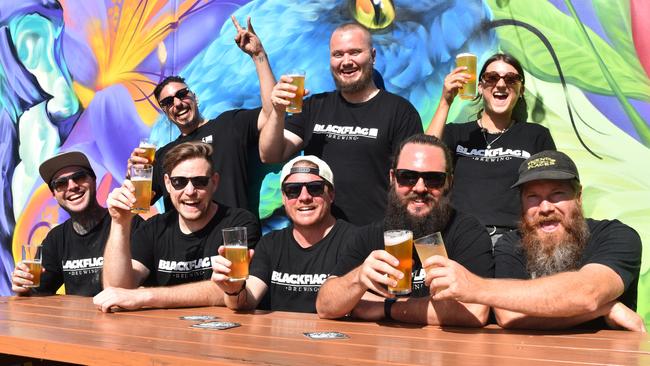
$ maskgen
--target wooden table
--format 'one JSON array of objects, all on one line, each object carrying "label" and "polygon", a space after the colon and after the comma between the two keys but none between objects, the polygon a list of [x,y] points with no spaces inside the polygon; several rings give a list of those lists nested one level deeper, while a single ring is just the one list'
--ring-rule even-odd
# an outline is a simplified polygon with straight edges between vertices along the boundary
[{"label": "wooden table", "polygon": [[[148,365],[192,364],[339,365],[351,366],[373,364],[405,365],[424,364],[464,365],[516,365],[591,364],[650,365],[650,336],[622,331],[572,332],[512,332],[493,327],[474,329],[409,326],[396,324],[322,320],[311,314],[276,312],[236,313],[225,308],[215,307],[167,310],[163,309],[103,314],[95,309],[91,299],[71,296],[20,298],[0,297],[0,353],[81,364]],[[185,315],[215,315],[221,320],[241,323],[241,327],[224,330],[206,330],[190,328],[195,322],[178,319]],[[302,332],[335,331],[346,333],[351,338],[339,340],[314,340],[306,338]]]}]

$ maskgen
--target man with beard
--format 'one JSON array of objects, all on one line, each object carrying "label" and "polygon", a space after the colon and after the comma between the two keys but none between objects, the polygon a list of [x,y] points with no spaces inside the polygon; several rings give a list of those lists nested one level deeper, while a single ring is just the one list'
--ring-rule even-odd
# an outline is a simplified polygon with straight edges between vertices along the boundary
[{"label": "man with beard", "polygon": [[582,192],[577,167],[566,154],[555,151],[544,151],[530,157],[519,167],[519,180],[512,186],[519,188],[522,207],[522,216],[519,230],[505,235],[495,245],[495,279],[482,279],[470,273],[457,263],[434,258],[428,264],[439,266],[428,273],[426,281],[432,289],[440,289],[433,299],[448,299],[485,304],[493,307],[499,326],[510,328],[553,329],[577,326],[602,328],[606,326],[602,320],[612,327],[640,331],[645,331],[642,319],[635,313],[641,253],[641,239],[634,230],[617,220],[601,220],[585,219],[582,214],[581,197]]},{"label": "man with beard", "polygon": [[[49,231],[43,242],[42,253],[42,264],[44,269],[39,287],[35,288],[23,287],[32,285],[32,276],[24,263],[18,263],[12,275],[12,290],[18,295],[54,295],[62,284],[67,294],[86,296],[93,296],[102,291],[101,275],[103,263],[103,254],[111,226],[111,220],[107,210],[96,201],[96,176],[87,157],[82,152],[68,151],[54,156],[42,163],[39,168],[39,172],[44,182],[46,182],[59,206],[71,216],[68,220]],[[130,225],[134,228],[144,221],[138,216],[134,216]]]},{"label": "man with beard", "polygon": [[[258,155],[258,141],[262,120],[261,116],[271,112],[270,96],[275,80],[263,46],[252,26],[249,17],[247,28],[242,28],[233,16],[232,21],[237,31],[235,41],[242,51],[250,55],[255,65],[260,83],[260,90],[263,108],[228,110],[209,121],[200,114],[198,104],[198,96],[192,92],[181,76],[169,76],[159,83],[154,90],[154,95],[161,109],[170,121],[178,127],[180,134],[178,138],[156,151],[152,184],[153,193],[152,204],[163,196],[166,211],[173,208],[169,193],[166,189],[162,165],[165,155],[175,146],[187,141],[200,141],[211,144],[213,148],[212,160],[214,167],[221,176],[218,189],[214,194],[215,200],[228,206],[248,209],[253,212],[258,213],[260,181],[251,182],[248,173],[248,166],[256,161],[261,164]],[[136,147],[129,158],[127,173],[132,164],[143,164],[150,163],[143,155],[146,151]]]},{"label": "man with beard", "polygon": [[232,227],[246,227],[248,247],[254,247],[260,235],[259,223],[253,214],[243,209],[228,207],[211,199],[219,183],[219,174],[214,171],[211,164],[212,146],[201,142],[187,142],[176,146],[166,155],[163,164],[165,172],[164,181],[175,209],[151,217],[134,233],[132,241],[127,234],[130,229],[131,210],[135,201],[133,182],[125,180],[122,185],[111,192],[106,202],[113,222],[104,255],[103,291],[94,297],[93,302],[101,311],[108,312],[115,307],[129,310],[147,307],[183,307],[217,305],[223,305],[223,292],[210,280],[212,260],[223,242],[222,229]]},{"label": "man with beard", "polygon": [[298,88],[291,84],[292,78],[286,75],[282,77],[271,93],[273,108],[260,133],[260,158],[267,163],[283,162],[302,148],[307,155],[318,156],[330,165],[337,179],[337,198],[333,212],[336,216],[357,225],[361,225],[380,220],[385,209],[388,180],[389,160],[402,140],[416,133],[422,133],[421,120],[416,110],[407,100],[383,90],[378,89],[372,78],[376,52],[373,47],[370,33],[359,24],[346,24],[337,28],[332,34],[330,41],[330,70],[337,87],[336,91],[318,94],[304,100],[302,113],[295,113],[285,121],[285,109]]},{"label": "man with beard", "polygon": [[390,188],[385,220],[361,229],[357,242],[344,253],[332,275],[322,287],[317,300],[318,315],[325,318],[338,318],[348,314],[362,319],[376,321],[382,319],[436,325],[480,326],[487,322],[488,306],[460,302],[453,300],[431,301],[429,289],[424,284],[425,273],[415,250],[413,254],[412,290],[410,298],[395,300],[395,296],[388,292],[386,286],[395,286],[397,281],[385,275],[401,278],[403,274],[395,268],[400,262],[384,250],[383,231],[395,229],[405,229],[413,231],[413,237],[418,238],[438,231],[442,233],[446,250],[450,258],[462,263],[478,276],[492,277],[494,270],[490,238],[482,225],[474,217],[455,210],[449,204],[448,198],[452,179],[450,152],[437,137],[419,134],[405,139],[398,149],[390,173]]}]

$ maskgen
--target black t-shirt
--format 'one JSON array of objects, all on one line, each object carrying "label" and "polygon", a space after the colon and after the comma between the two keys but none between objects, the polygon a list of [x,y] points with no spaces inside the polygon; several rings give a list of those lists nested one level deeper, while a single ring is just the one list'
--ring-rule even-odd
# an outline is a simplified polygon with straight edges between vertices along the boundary
[{"label": "black t-shirt", "polygon": [[[494,274],[494,260],[492,254],[492,244],[486,230],[473,216],[457,211],[453,211],[448,225],[442,232],[445,248],[449,258],[459,263],[478,276],[492,278]],[[359,229],[356,242],[352,245],[348,246],[332,274],[340,277],[362,264],[373,250],[384,250],[384,242],[383,238],[384,226],[382,222],[378,222]],[[424,284],[425,274],[415,248],[413,248],[412,291],[410,296],[415,297],[429,296],[429,288]]]},{"label": "black t-shirt", "polygon": [[132,258],[141,263],[149,269],[150,273],[143,285],[148,286],[168,286],[210,279],[212,273],[211,258],[218,255],[217,248],[223,244],[222,229],[230,227],[242,226],[247,228],[248,246],[252,249],[260,238],[260,229],[258,221],[251,213],[243,209],[230,207],[220,204],[217,212],[211,220],[199,231],[189,234],[182,233],[179,226],[179,220],[177,211],[173,210],[151,217],[135,232],[131,245]]},{"label": "black t-shirt", "polygon": [[[538,152],[546,150],[555,150],[555,146],[548,129],[538,124],[521,122],[514,123],[504,134],[483,134],[476,121],[459,124],[446,124],[443,140],[451,151],[454,165],[454,181],[451,200],[456,208],[476,216],[482,224],[516,228],[521,212],[518,190],[509,188],[517,181],[519,166],[524,160]],[[486,140],[491,143],[491,148],[486,150]]]},{"label": "black t-shirt", "polygon": [[[108,238],[111,224],[111,218],[107,211],[100,222],[89,232],[84,235],[80,235],[74,230],[72,220],[68,219],[64,223],[53,228],[47,235],[43,242],[42,255],[42,264],[45,269],[41,276],[41,283],[39,287],[34,289],[34,293],[50,295],[55,294],[61,285],[65,284],[65,292],[70,295],[93,296],[102,291],[101,274],[103,266],[103,257],[105,245]],[[132,234],[143,220],[140,216],[136,215],[132,223]]]},{"label": "black t-shirt", "polygon": [[420,116],[412,105],[401,97],[382,90],[374,97],[367,102],[355,104],[349,103],[338,92],[329,92],[315,95],[305,100],[302,113],[294,114],[287,119],[285,128],[303,139],[304,151],[306,155],[315,155],[326,161],[331,168],[335,177],[336,193],[334,214],[356,225],[364,225],[381,219],[384,213],[389,182],[390,159],[400,142],[411,135],[423,132]]},{"label": "black t-shirt", "polygon": [[[615,271],[622,279],[624,286],[624,293],[617,299],[631,309],[636,311],[637,297],[637,289],[640,267],[642,246],[640,237],[635,230],[617,220],[599,220],[587,219],[590,235],[579,265],[581,267],[587,264],[596,263],[604,265]],[[495,278],[531,279],[531,277],[526,268],[526,256],[521,244],[521,234],[517,230],[504,235],[495,245]]]},{"label": "black t-shirt", "polygon": [[267,284],[268,290],[257,308],[269,310],[316,313],[315,302],[319,289],[336,265],[344,247],[353,240],[357,231],[356,227],[342,220],[337,220],[335,225],[323,239],[309,248],[302,248],[296,241],[292,233],[294,227],[290,226],[282,230],[272,232],[266,235],[260,240],[250,264],[250,275],[259,278]]},{"label": "black t-shirt", "polygon": [[227,111],[221,114],[216,118],[209,121],[188,135],[180,136],[175,140],[156,151],[152,184],[152,188],[156,193],[151,202],[156,202],[161,195],[164,195],[165,210],[171,210],[173,207],[164,183],[164,175],[163,164],[166,153],[172,148],[184,142],[195,141],[200,141],[211,144],[213,148],[212,161],[214,170],[220,174],[219,186],[213,197],[215,201],[223,203],[228,206],[249,209],[257,216],[259,201],[259,190],[261,182],[250,182],[248,168],[249,162],[259,161],[258,145],[259,135],[257,124],[260,108],[249,110],[240,109]]}]

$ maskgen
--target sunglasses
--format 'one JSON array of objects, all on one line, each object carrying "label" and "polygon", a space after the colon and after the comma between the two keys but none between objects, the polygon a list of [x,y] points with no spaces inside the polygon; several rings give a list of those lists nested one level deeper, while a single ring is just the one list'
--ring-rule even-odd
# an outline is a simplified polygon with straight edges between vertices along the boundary
[{"label": "sunglasses", "polygon": [[426,187],[429,189],[438,189],[444,186],[446,179],[447,174],[444,172],[422,172],[405,169],[396,169],[395,172],[395,177],[398,184],[402,186],[407,186],[412,187],[416,185],[420,178],[422,178]]},{"label": "sunglasses", "polygon": [[509,72],[502,76],[498,73],[494,71],[490,71],[483,74],[481,78],[483,82],[487,85],[492,86],[496,85],[500,79],[503,79],[507,86],[511,86],[517,83],[522,81],[522,78],[520,74]]},{"label": "sunglasses", "polygon": [[180,190],[184,189],[187,185],[190,180],[193,187],[198,189],[205,188],[209,184],[210,178],[209,176],[198,176],[192,177],[174,176],[169,178],[172,186],[175,190]]},{"label": "sunglasses", "polygon": [[325,187],[327,183],[324,181],[313,181],[311,182],[283,183],[282,186],[282,191],[288,199],[295,199],[299,197],[302,191],[303,186],[307,188],[307,192],[313,197],[321,197],[324,193]]},{"label": "sunglasses", "polygon": [[160,108],[167,109],[172,106],[174,102],[174,98],[178,98],[180,100],[185,99],[190,92],[189,88],[184,88],[179,90],[173,95],[172,96],[168,96],[159,101]]},{"label": "sunglasses", "polygon": [[50,183],[50,187],[53,191],[57,191],[59,192],[63,191],[67,189],[69,180],[73,180],[76,184],[80,184],[81,182],[86,180],[91,174],[83,169],[65,177],[61,177],[54,180]]}]

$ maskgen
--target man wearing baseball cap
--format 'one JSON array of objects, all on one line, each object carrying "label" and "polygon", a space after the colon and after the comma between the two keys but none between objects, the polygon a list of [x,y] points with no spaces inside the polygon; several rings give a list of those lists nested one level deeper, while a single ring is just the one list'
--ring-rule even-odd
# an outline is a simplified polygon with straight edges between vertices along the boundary
[{"label": "man wearing baseball cap", "polygon": [[307,312],[316,313],[315,300],[320,287],[337,263],[339,254],[346,243],[354,239],[356,228],[347,222],[335,219],[331,213],[331,206],[334,199],[334,178],[330,167],[322,160],[314,156],[299,156],[286,163],[281,172],[282,198],[285,210],[292,223],[288,228],[267,234],[259,241],[251,260],[249,278],[243,282],[228,282],[231,262],[223,257],[223,248],[219,248],[220,255],[214,263],[212,280],[224,291],[225,304],[232,309],[253,309],[258,307],[262,309],[284,311]]},{"label": "man wearing baseball cap", "polygon": [[[68,220],[50,230],[43,242],[42,257],[44,272],[41,276],[40,286],[36,288],[22,287],[32,284],[32,277],[24,264],[18,263],[12,275],[12,290],[18,295],[27,295],[31,294],[48,295],[54,294],[63,283],[67,294],[87,296],[94,296],[102,290],[100,276],[103,265],[103,251],[109,233],[111,221],[106,209],[99,205],[96,198],[96,176],[86,156],[77,150],[58,154],[43,162],[39,168],[40,175],[49,188],[60,207],[71,216]],[[142,219],[138,217],[134,219],[136,227]]]},{"label": "man wearing baseball cap", "polygon": [[433,271],[426,278],[431,287],[449,287],[438,292],[433,299],[453,299],[493,306],[498,324],[507,328],[552,329],[575,327],[590,328],[612,327],[645,332],[642,319],[635,313],[641,254],[641,240],[636,231],[617,220],[584,219],[581,203],[582,190],[576,165],[566,154],[556,151],[544,151],[530,157],[519,167],[519,180],[512,186],[519,189],[522,208],[522,215],[519,230],[504,235],[495,245],[495,279],[483,279],[473,275],[459,266],[447,271]]}]

